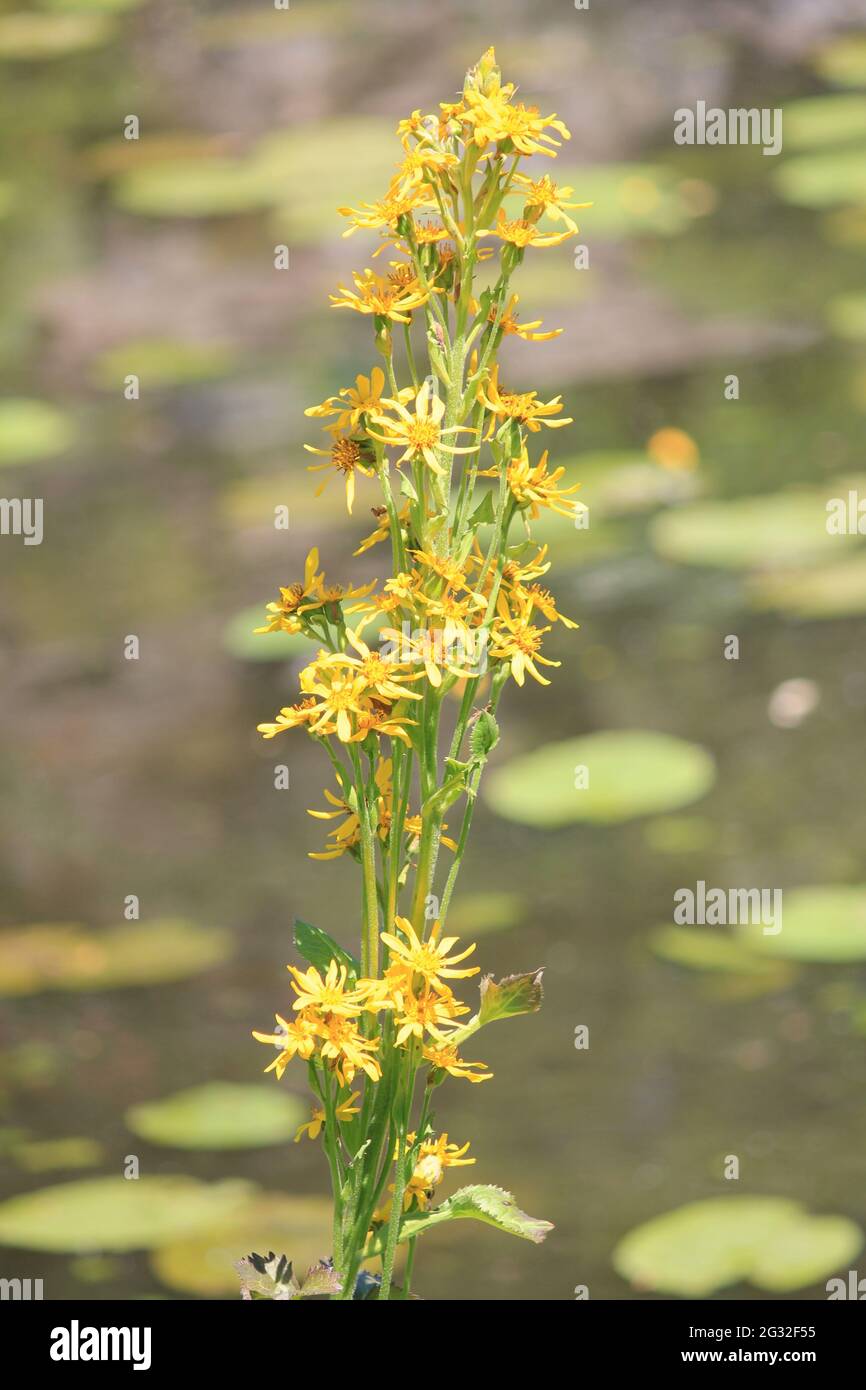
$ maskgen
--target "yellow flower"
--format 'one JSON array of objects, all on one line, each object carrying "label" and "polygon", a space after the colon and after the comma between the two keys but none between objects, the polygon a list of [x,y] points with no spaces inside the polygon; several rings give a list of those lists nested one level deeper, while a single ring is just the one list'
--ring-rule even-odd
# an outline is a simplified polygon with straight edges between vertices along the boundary
[{"label": "yellow flower", "polygon": [[321,1056],[331,1062],[335,1073],[342,1086],[349,1086],[358,1070],[362,1070],[373,1082],[381,1079],[381,1066],[373,1054],[379,1046],[379,1040],[364,1038],[353,1021],[339,1014],[329,1013],[322,1021],[317,1031],[321,1042]]},{"label": "yellow flower", "polygon": [[507,482],[510,490],[520,508],[529,508],[534,519],[543,507],[573,519],[581,506],[577,502],[565,500],[580,488],[580,483],[564,489],[559,487],[559,481],[565,474],[565,469],[561,466],[549,473],[547,465],[548,454],[545,450],[536,465],[531,464],[525,452],[518,458],[511,459],[507,467]]},{"label": "yellow flower", "polygon": [[539,684],[550,685],[549,681],[540,674],[535,663],[539,662],[550,667],[558,667],[561,663],[549,660],[540,655],[540,648],[543,635],[551,630],[549,626],[539,628],[530,623],[528,613],[510,614],[505,596],[501,594],[497,603],[498,615],[491,629],[489,650],[491,659],[509,663],[512,675],[519,686],[523,686],[527,670]]},{"label": "yellow flower", "polygon": [[661,467],[673,471],[691,471],[698,465],[700,455],[697,444],[687,433],[674,427],[667,427],[654,432],[647,444],[647,452],[650,458]]},{"label": "yellow flower", "polygon": [[513,183],[514,191],[522,190],[526,200],[523,215],[527,220],[536,221],[545,213],[554,221],[562,221],[570,233],[576,234],[579,229],[566,210],[582,209],[593,206],[591,202],[578,203],[566,201],[574,190],[570,187],[558,188],[557,184],[547,174],[536,180],[522,174],[516,174]]},{"label": "yellow flower", "polygon": [[476,1083],[492,1078],[493,1073],[485,1070],[485,1064],[478,1062],[469,1062],[459,1058],[457,1046],[434,1043],[423,1047],[422,1052],[423,1059],[429,1062],[433,1068],[443,1070],[456,1077]]},{"label": "yellow flower", "polygon": [[479,966],[455,970],[457,964],[472,954],[476,948],[474,943],[458,955],[449,957],[448,953],[457,941],[458,937],[446,937],[439,941],[440,923],[435,922],[430,936],[425,942],[420,939],[410,921],[404,917],[397,916],[394,923],[406,940],[389,933],[381,933],[381,939],[401,963],[435,987],[441,987],[442,981],[448,978],[467,978],[479,972]]},{"label": "yellow flower", "polygon": [[398,467],[405,461],[423,459],[438,475],[445,473],[437,457],[437,450],[452,454],[472,453],[478,445],[459,447],[443,442],[442,436],[456,432],[478,432],[468,426],[451,426],[441,429],[441,422],[445,412],[445,403],[436,395],[431,396],[428,380],[424,381],[415,398],[415,414],[411,414],[400,399],[386,399],[382,404],[396,412],[398,418],[380,413],[374,413],[371,420],[385,432],[379,433],[369,428],[370,435],[389,447],[400,448],[404,451],[396,461]]},{"label": "yellow flower", "polygon": [[378,229],[387,227],[394,231],[399,220],[420,207],[434,208],[436,204],[426,183],[405,184],[398,188],[393,185],[384,199],[374,203],[362,203],[360,208],[340,207],[336,210],[342,215],[351,219],[351,224],[343,234],[344,238],[352,236],[359,229]]},{"label": "yellow flower", "polygon": [[293,1004],[294,1010],[315,1009],[327,1014],[353,1017],[361,1013],[355,990],[346,990],[347,967],[332,960],[323,979],[318,970],[313,965],[303,972],[291,965],[286,967],[293,977],[292,987],[297,996]]},{"label": "yellow flower", "polygon": [[[324,1127],[326,1120],[326,1114],[324,1109],[314,1104],[311,1110],[311,1119],[299,1127],[294,1138],[297,1144],[305,1133],[310,1140],[315,1140],[319,1135]],[[340,1121],[346,1120],[359,1113],[361,1109],[353,1104],[359,1098],[360,1092],[352,1092],[350,1096],[335,1107],[335,1117]]]},{"label": "yellow flower", "polygon": [[258,1041],[276,1047],[279,1051],[278,1057],[265,1068],[265,1072],[275,1070],[277,1079],[281,1079],[289,1061],[296,1055],[307,1061],[312,1056],[316,1043],[316,1032],[315,1023],[308,1017],[301,1016],[288,1022],[279,1015],[275,1015],[277,1029],[272,1035],[253,1031],[252,1036]]},{"label": "yellow flower", "polygon": [[309,724],[316,717],[317,703],[313,697],[306,696],[294,705],[281,708],[274,723],[262,723],[257,726],[257,731],[261,733],[264,738],[271,739],[280,733],[302,725]]},{"label": "yellow flower", "polygon": [[[543,322],[541,319],[522,324],[517,317],[517,309],[520,297],[514,292],[504,307],[498,323],[499,330],[505,335],[515,335],[528,342],[545,341],[561,335],[563,330],[559,329],[542,332],[533,331],[540,328]],[[496,302],[490,305],[486,320],[492,324],[496,322]],[[480,307],[476,301],[471,301],[470,306],[471,312],[477,315]]]},{"label": "yellow flower", "polygon": [[303,629],[299,617],[308,609],[319,606],[323,573],[316,574],[319,559],[318,550],[314,548],[307,554],[303,580],[280,590],[281,599],[267,604],[267,611],[270,615],[266,626],[256,629],[255,633],[267,633],[280,630],[295,634]]},{"label": "yellow flower", "polygon": [[426,303],[429,298],[428,292],[419,286],[395,286],[388,277],[380,277],[368,268],[363,273],[353,272],[353,278],[357,293],[340,286],[340,295],[330,297],[333,307],[349,307],[360,313],[379,316],[404,324],[410,323],[412,312]]},{"label": "yellow flower", "polygon": [[546,132],[550,127],[565,139],[571,139],[566,125],[554,115],[542,117],[537,108],[511,103],[508,99],[513,88],[507,87],[488,95],[470,90],[465,93],[466,109],[462,118],[472,126],[472,140],[482,150],[488,142],[507,143],[506,148],[524,155],[543,154],[553,157],[561,142]]},{"label": "yellow flower", "polygon": [[447,1041],[441,1030],[457,1018],[469,1013],[469,1007],[459,1003],[447,987],[442,985],[438,991],[428,987],[416,996],[411,989],[412,976],[407,966],[405,985],[394,988],[394,996],[398,1002],[395,1014],[395,1025],[397,1030],[394,1041],[396,1046],[402,1046],[411,1038],[423,1039],[425,1031],[440,1042]]},{"label": "yellow flower", "polygon": [[560,428],[573,422],[572,417],[556,420],[546,418],[558,414],[563,408],[560,395],[546,403],[537,401],[537,392],[514,393],[500,389],[498,377],[498,363],[491,372],[487,382],[478,387],[478,399],[492,415],[486,438],[491,437],[496,428],[497,420],[512,420],[534,432],[538,432],[542,424],[551,428]]},{"label": "yellow flower", "polygon": [[[387,540],[391,533],[390,522],[387,507],[383,506],[375,506],[370,509],[377,522],[376,530],[363,539],[360,545],[352,554],[356,557],[364,553],[375,545]],[[408,519],[408,502],[399,516],[402,523]]]},{"label": "yellow flower", "polygon": [[[328,838],[334,841],[333,846],[324,852],[312,853],[308,857],[319,860],[328,860],[341,856],[360,842],[360,820],[356,802],[352,804],[345,791],[340,798],[325,788],[324,796],[334,809],[328,811],[308,810],[307,814],[316,819],[329,820],[344,817],[342,823],[330,832]],[[375,781],[378,791],[378,833],[381,839],[386,838],[391,814],[392,759],[379,760],[375,773]]]},{"label": "yellow flower", "polygon": [[[336,416],[334,423],[326,427],[333,432],[357,430],[363,416],[380,409],[382,392],[385,382],[384,373],[380,367],[374,366],[369,377],[359,373],[354,387],[342,388],[336,396],[328,397],[318,405],[307,408],[304,413],[307,417],[322,418]],[[411,388],[404,388],[400,395],[403,400],[412,396]]]},{"label": "yellow flower", "polygon": [[521,249],[531,246],[544,247],[558,245],[575,233],[567,229],[562,232],[542,232],[535,222],[522,219],[508,219],[501,208],[494,228],[480,229],[477,234],[479,237],[492,235]]},{"label": "yellow flower", "polygon": [[[364,457],[361,444],[356,440],[347,436],[338,436],[329,449],[320,449],[305,444],[304,448],[309,452],[329,458],[329,463],[308,466],[308,471],[320,471],[332,467],[345,476],[347,510],[351,515],[355,494],[355,472],[371,477],[375,471],[363,462]],[[316,496],[320,495],[326,485],[327,479],[316,489]]]}]

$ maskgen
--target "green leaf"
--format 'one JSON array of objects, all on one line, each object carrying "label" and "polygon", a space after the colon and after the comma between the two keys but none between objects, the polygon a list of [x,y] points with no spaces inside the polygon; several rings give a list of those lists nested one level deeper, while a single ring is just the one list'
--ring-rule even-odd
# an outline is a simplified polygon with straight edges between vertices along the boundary
[{"label": "green leaf", "polygon": [[612,1258],[617,1272],[639,1289],[692,1297],[705,1297],[723,1288],[747,1279],[765,1289],[792,1290],[818,1281],[845,1265],[857,1254],[864,1240],[858,1226],[844,1218],[812,1217],[799,1203],[783,1198],[733,1194],[691,1203],[657,1217],[631,1231],[618,1243]]},{"label": "green leaf", "polygon": [[827,529],[826,493],[804,491],[745,497],[731,500],[702,502],[661,513],[650,523],[649,534],[652,547],[665,558],[680,563],[728,569],[778,569],[803,561],[813,562],[825,558],[836,559],[840,547],[849,545],[856,537],[832,535]]},{"label": "green leaf", "polygon": [[120,1251],[148,1249],[168,1241],[188,1237],[234,1214],[247,1200],[250,1185],[236,1180],[207,1185],[192,1177],[159,1175],[134,1179],[116,1176],[64,1183],[10,1199],[0,1206],[0,1245],[55,1252]]},{"label": "green leaf", "polygon": [[353,956],[342,948],[332,937],[322,930],[297,918],[294,927],[294,943],[297,950],[307,962],[324,975],[332,960],[336,960],[339,965],[345,965],[348,973],[348,980],[351,984],[358,978],[361,969],[360,962]]},{"label": "green leaf", "polygon": [[499,727],[494,715],[489,711],[483,708],[471,728],[469,744],[472,758],[478,760],[484,760],[499,741]]},{"label": "green leaf", "polygon": [[684,806],[705,795],[715,781],[715,763],[710,753],[702,747],[663,733],[646,730],[612,730],[544,745],[493,770],[486,782],[483,795],[497,814],[518,823],[547,829],[584,821],[607,825]]},{"label": "green leaf", "polygon": [[187,1149],[227,1149],[253,1147],[282,1143],[290,1139],[298,1125],[306,1116],[306,1109],[298,1099],[279,1087],[218,1082],[213,1082],[178,1092],[162,1099],[132,1107],[125,1115],[126,1125],[140,1137],[152,1143]]},{"label": "green leaf", "polygon": [[492,525],[495,520],[495,513],[492,488],[485,492],[484,498],[471,514],[469,518],[469,526],[474,529],[481,525]]},{"label": "green leaf", "polygon": [[866,884],[800,887],[785,893],[780,932],[766,934],[760,926],[743,924],[736,929],[738,938],[764,957],[806,962],[849,963],[866,959]]},{"label": "green leaf", "polygon": [[539,1011],[543,999],[542,978],[543,971],[539,969],[533,972],[511,975],[498,982],[490,975],[483,977],[480,984],[481,1002],[478,1017],[479,1026],[501,1019]]},{"label": "green leaf", "polygon": [[490,1185],[474,1185],[459,1190],[437,1208],[405,1218],[400,1227],[400,1241],[413,1238],[428,1229],[443,1222],[456,1219],[471,1219],[478,1220],[509,1234],[540,1243],[553,1228],[552,1223],[531,1217],[518,1208],[513,1195],[498,1187]]}]

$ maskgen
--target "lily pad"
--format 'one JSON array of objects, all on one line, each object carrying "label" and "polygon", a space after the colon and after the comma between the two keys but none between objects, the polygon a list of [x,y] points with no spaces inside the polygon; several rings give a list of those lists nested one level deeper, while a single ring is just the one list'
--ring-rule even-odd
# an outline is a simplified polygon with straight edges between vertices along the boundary
[{"label": "lily pad", "polygon": [[113,35],[113,22],[110,15],[98,13],[41,14],[23,11],[0,16],[0,62],[13,61],[34,61],[63,57],[100,46]]},{"label": "lily pad", "polygon": [[640,1225],[621,1240],[612,1255],[616,1271],[636,1288],[689,1297],[705,1297],[720,1289],[747,1280],[764,1289],[790,1290],[811,1285],[844,1266],[856,1255],[863,1243],[862,1231],[852,1222],[842,1217],[812,1217],[797,1202],[782,1198],[732,1195],[691,1203]]},{"label": "lily pad", "polygon": [[746,568],[767,569],[837,554],[841,544],[856,538],[832,535],[827,531],[826,494],[817,492],[771,494],[728,501],[703,502],[661,514],[650,523],[649,536],[654,549],[665,558],[683,563],[734,569]]},{"label": "lily pad", "polygon": [[223,647],[229,655],[240,661],[259,662],[283,661],[297,657],[306,652],[313,653],[314,645],[305,635],[280,632],[266,633],[257,633],[255,629],[264,626],[266,617],[265,603],[243,610],[234,616],[226,625],[223,632]]},{"label": "lily pad", "polygon": [[331,1252],[332,1240],[331,1222],[332,1208],[329,1200],[316,1197],[288,1197],[273,1193],[262,1193],[222,1221],[214,1224],[205,1232],[160,1245],[151,1256],[151,1264],[157,1278],[170,1289],[211,1297],[238,1292],[238,1279],[234,1264],[252,1251],[283,1250],[298,1271],[302,1271]]},{"label": "lily pad", "polygon": [[[382,196],[395,172],[398,155],[390,123],[370,116],[319,122],[287,130],[277,130],[265,137],[255,151],[256,168],[270,187],[280,191],[279,204],[274,214],[274,225],[295,244],[313,241],[326,234],[332,236],[350,225],[337,211],[337,206],[355,206]],[[359,231],[354,235],[359,244],[370,244],[371,234]],[[285,198],[287,189],[293,190],[289,199]],[[351,158],[345,156],[350,148]]]},{"label": "lily pad", "polygon": [[830,885],[798,888],[784,894],[781,920],[783,929],[774,935],[764,934],[760,927],[745,925],[738,928],[738,936],[757,952],[782,959],[810,962],[847,963],[866,959],[866,885]]},{"label": "lily pad", "polygon": [[93,364],[90,376],[96,385],[108,389],[121,387],[127,374],[134,373],[140,377],[143,385],[156,388],[210,381],[225,375],[235,367],[236,355],[232,346],[224,343],[185,342],[169,339],[142,339],[119,345],[100,355]]},{"label": "lily pad", "polygon": [[487,778],[485,796],[492,809],[509,821],[539,827],[556,827],[578,822],[612,824],[681,807],[705,795],[713,785],[716,773],[714,758],[705,748],[662,733],[641,730],[604,731],[583,737],[544,745],[494,770]]},{"label": "lily pad", "polygon": [[125,211],[142,216],[196,218],[258,211],[271,205],[275,196],[275,188],[255,165],[247,160],[216,157],[209,159],[191,159],[152,164],[122,174],[113,181],[113,196],[118,206]]},{"label": "lily pad", "polygon": [[786,161],[773,176],[779,193],[788,203],[809,208],[822,208],[866,201],[866,147],[861,146],[827,151],[797,157]]},{"label": "lily pad", "polygon": [[503,891],[465,894],[454,900],[448,912],[448,931],[459,936],[486,935],[511,929],[519,925],[525,920],[527,912],[527,901],[521,894]]},{"label": "lily pad", "polygon": [[827,311],[827,317],[831,327],[839,336],[850,340],[862,342],[866,341],[866,295],[858,294],[851,294],[837,297],[830,301]]},{"label": "lily pad", "polygon": [[166,1098],[132,1107],[125,1115],[126,1125],[140,1137],[152,1143],[187,1149],[233,1149],[283,1143],[292,1138],[297,1127],[307,1116],[307,1109],[297,1098],[277,1087],[213,1082],[176,1093]]},{"label": "lily pad", "polygon": [[227,960],[234,947],[228,932],[202,927],[182,919],[158,919],[148,923],[134,923],[96,934],[77,924],[42,924],[8,928],[0,930],[0,996],[24,996],[52,990],[83,991],[162,983],[182,979]]},{"label": "lily pad", "polygon": [[650,933],[649,942],[654,954],[667,961],[693,970],[740,974],[759,974],[784,980],[790,978],[789,972],[780,973],[777,964],[758,955],[743,941],[711,927],[684,927],[664,925]]},{"label": "lily pad", "polygon": [[56,407],[46,402],[25,398],[8,398],[0,401],[0,466],[21,464],[57,455],[68,449],[74,441],[76,432],[70,417]]},{"label": "lily pad", "polygon": [[670,236],[683,230],[690,224],[690,216],[679,191],[680,182],[672,172],[660,165],[616,163],[566,167],[557,173],[557,184],[573,186],[575,202],[593,202],[593,207],[579,210],[575,215],[581,231],[589,237],[616,237],[647,233]]},{"label": "lily pad", "polygon": [[97,1141],[88,1137],[70,1137],[50,1140],[25,1140],[13,1145],[12,1155],[17,1165],[26,1171],[37,1173],[63,1169],[89,1168],[99,1166],[103,1160],[103,1148]]},{"label": "lily pad", "polygon": [[866,137],[866,95],[842,93],[813,96],[789,103],[783,108],[784,138],[786,148],[801,150],[841,144],[849,140]]},{"label": "lily pad", "polygon": [[851,33],[836,38],[820,49],[815,59],[815,68],[818,74],[830,82],[843,86],[866,87],[866,34]]},{"label": "lily pad", "polygon": [[748,588],[750,601],[756,609],[770,609],[804,619],[832,619],[858,615],[866,612],[866,556],[857,555],[837,565],[813,569],[757,576],[750,581]]},{"label": "lily pad", "polygon": [[135,1179],[113,1176],[61,1184],[10,1199],[0,1206],[0,1245],[26,1249],[74,1253],[94,1251],[116,1252],[152,1248],[158,1244],[188,1236],[204,1227],[228,1218],[247,1201],[250,1185],[234,1180],[209,1185],[187,1176],[157,1176]]}]

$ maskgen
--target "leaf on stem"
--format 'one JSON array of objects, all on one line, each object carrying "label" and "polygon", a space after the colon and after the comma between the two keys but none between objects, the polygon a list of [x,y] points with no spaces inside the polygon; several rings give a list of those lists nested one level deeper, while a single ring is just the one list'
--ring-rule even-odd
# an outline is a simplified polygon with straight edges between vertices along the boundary
[{"label": "leaf on stem", "polygon": [[542,979],[543,969],[509,976],[498,982],[491,975],[484,976],[480,983],[481,1000],[478,1017],[479,1027],[496,1020],[539,1011],[543,998]]},{"label": "leaf on stem", "polygon": [[360,974],[360,962],[341,947],[332,937],[323,930],[296,918],[293,936],[295,948],[303,958],[323,975],[333,959],[347,968],[348,983],[353,984]]},{"label": "leaf on stem", "polygon": [[494,1185],[473,1185],[460,1190],[438,1207],[426,1212],[406,1217],[401,1225],[399,1241],[413,1238],[427,1229],[448,1220],[465,1218],[478,1220],[509,1234],[540,1243],[553,1228],[552,1223],[529,1216],[518,1207],[512,1194]]}]

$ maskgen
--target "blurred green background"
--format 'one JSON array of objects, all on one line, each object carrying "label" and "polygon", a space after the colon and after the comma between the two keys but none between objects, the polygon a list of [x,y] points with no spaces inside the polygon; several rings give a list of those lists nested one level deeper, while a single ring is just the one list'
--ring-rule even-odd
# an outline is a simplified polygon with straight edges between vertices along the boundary
[{"label": "blurred green background", "polygon": [[[592,513],[589,532],[550,526],[555,592],[581,631],[551,634],[547,653],[563,661],[550,689],[511,690],[503,704],[503,736],[454,909],[455,929],[479,939],[479,963],[496,974],[547,965],[544,1011],[485,1034],[479,1052],[497,1075],[488,1086],[443,1088],[437,1122],[478,1157],[469,1179],[502,1184],[557,1229],[538,1249],[466,1222],[425,1235],[415,1287],[424,1298],[570,1299],[577,1284],[599,1299],[675,1294],[823,1297],[826,1277],[855,1266],[866,1221],[866,901],[864,779],[866,557],[857,538],[828,538],[824,505],[866,476],[866,13],[862,5],[696,3],[437,3],[191,3],[169,0],[24,0],[0,6],[1,474],[4,496],[44,498],[44,544],[0,540],[2,919],[0,938],[0,1275],[44,1278],[46,1297],[235,1296],[232,1260],[267,1243],[303,1262],[321,1254],[326,1170],[318,1145],[285,1143],[307,1111],[302,1068],[273,1085],[250,1033],[286,1002],[292,918],[312,919],[349,945],[356,933],[357,870],[308,860],[323,832],[306,814],[330,779],[304,739],[262,745],[254,726],[293,697],[299,653],[249,635],[265,601],[297,575],[312,543],[335,578],[382,576],[382,551],[348,560],[369,525],[367,492],[349,520],[334,484],[316,501],[301,444],[319,441],[301,412],[373,364],[366,324],[327,308],[327,293],[370,260],[372,238],[343,239],[335,205],[379,197],[398,158],[396,119],[449,98],[489,43],[524,99],[559,113],[574,133],[553,173],[595,206],[581,217],[589,268],[576,270],[569,244],[531,256],[517,284],[523,317],[567,330],[550,344],[508,344],[505,379],[564,399],[576,424],[551,439]],[[674,890],[696,883],[784,889],[786,927],[778,938],[671,927]],[[673,110],[696,103],[784,108],[784,152],[673,145]],[[540,774],[530,751],[605,731],[647,731],[678,741],[612,739],[544,755],[545,796],[531,826],[509,818]],[[622,790],[614,805],[573,791],[572,768],[600,751]],[[658,429],[683,430],[701,453],[693,470],[646,452]],[[634,1227],[695,1201],[723,1197],[727,1206],[688,1212],[639,1247],[618,1245]],[[730,1260],[743,1224],[776,1258]],[[813,1224],[776,1205],[742,1206],[754,1198],[788,1199],[833,1222]],[[123,399],[126,374],[140,375],[141,400]],[[290,790],[273,789],[277,761],[290,766]],[[120,1177],[128,1155],[140,1161],[140,1183]],[[739,1182],[724,1181],[725,1156],[740,1158]],[[274,269],[274,246],[290,247],[290,270]],[[290,506],[289,532],[273,528],[278,504]],[[140,897],[140,922],[123,919],[129,894]],[[140,140],[122,138],[127,116],[139,116]],[[128,634],[140,638],[140,660],[123,659]],[[729,634],[740,638],[739,661],[722,655]]]}]

